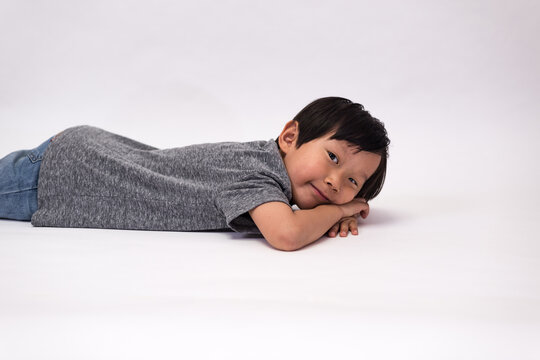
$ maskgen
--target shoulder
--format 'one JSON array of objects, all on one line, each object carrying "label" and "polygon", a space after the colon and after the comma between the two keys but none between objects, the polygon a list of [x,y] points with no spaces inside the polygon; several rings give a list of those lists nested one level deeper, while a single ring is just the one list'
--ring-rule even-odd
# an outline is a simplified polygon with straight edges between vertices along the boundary
[{"label": "shoulder", "polygon": [[259,140],[257,141],[239,143],[232,143],[235,145],[231,145],[231,150],[235,151],[245,159],[251,159],[259,163],[264,163],[274,167],[281,167],[283,162],[277,145],[274,140]]},{"label": "shoulder", "polygon": [[272,141],[258,141],[229,144],[235,155],[219,155],[215,158],[222,156],[225,161],[213,160],[218,168],[222,170],[221,175],[227,173],[228,181],[221,181],[220,192],[220,198],[227,198],[227,202],[232,198],[243,197],[253,206],[269,201],[280,201],[288,203],[292,197],[292,191],[289,177],[278,149],[276,143]]}]

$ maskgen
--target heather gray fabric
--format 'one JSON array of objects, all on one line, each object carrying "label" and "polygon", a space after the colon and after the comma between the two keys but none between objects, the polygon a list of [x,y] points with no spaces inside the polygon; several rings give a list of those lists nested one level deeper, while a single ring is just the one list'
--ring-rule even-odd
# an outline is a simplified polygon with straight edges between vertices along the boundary
[{"label": "heather gray fabric", "polygon": [[80,126],[66,129],[50,144],[45,153],[40,170],[38,188],[38,210],[32,215],[33,226],[101,228],[180,231],[226,229],[244,232],[259,232],[247,211],[265,202],[278,201],[289,204],[291,197],[291,184],[275,141],[258,141],[242,143],[226,143],[204,144],[161,150],[97,128],[88,126]]}]

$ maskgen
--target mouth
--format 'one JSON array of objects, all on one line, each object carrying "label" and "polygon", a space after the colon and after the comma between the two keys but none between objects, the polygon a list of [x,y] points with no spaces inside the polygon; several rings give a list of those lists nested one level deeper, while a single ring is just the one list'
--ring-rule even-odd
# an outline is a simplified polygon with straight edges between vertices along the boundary
[{"label": "mouth", "polygon": [[316,187],[312,184],[309,184],[313,187],[314,191],[318,197],[324,201],[329,202],[331,201]]}]

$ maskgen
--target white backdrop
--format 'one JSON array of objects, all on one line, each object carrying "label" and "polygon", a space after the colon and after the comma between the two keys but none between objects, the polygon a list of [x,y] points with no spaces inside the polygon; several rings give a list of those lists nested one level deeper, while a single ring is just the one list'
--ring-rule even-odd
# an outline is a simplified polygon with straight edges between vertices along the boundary
[{"label": "white backdrop", "polygon": [[528,196],[538,181],[539,167],[533,157],[540,128],[536,103],[540,96],[540,49],[538,17],[540,6],[535,0],[503,1],[293,1],[13,1],[5,0],[0,3],[0,154],[33,146],[62,129],[79,124],[91,124],[164,148],[202,142],[266,139],[276,136],[284,124],[312,99],[336,94],[361,103],[387,126],[392,143],[387,192],[394,190],[438,194],[442,189],[457,191],[497,191],[505,198],[516,191]]},{"label": "white backdrop", "polygon": [[[513,294],[522,299],[505,308],[513,324],[522,321],[539,333],[540,233],[536,227],[540,212],[540,168],[538,160],[540,127],[538,101],[540,97],[540,2],[533,0],[495,0],[269,1],[183,1],[163,0],[29,1],[1,0],[0,5],[0,157],[20,148],[32,148],[69,125],[91,124],[161,148],[204,142],[267,139],[276,137],[284,125],[307,103],[322,96],[343,96],[360,103],[385,123],[392,142],[385,190],[372,203],[374,219],[390,230],[396,222],[407,221],[415,230],[407,235],[420,241],[407,250],[419,255],[438,238],[441,254],[454,242],[452,266],[464,261],[458,254],[469,256],[467,263],[486,267],[483,280],[504,279],[494,285],[499,300]],[[529,355],[527,337],[511,340],[527,349],[521,356]],[[436,214],[453,216],[451,221],[437,222]],[[442,281],[426,290],[445,287]],[[399,238],[401,230],[387,233]],[[392,247],[377,250],[392,252]]]}]

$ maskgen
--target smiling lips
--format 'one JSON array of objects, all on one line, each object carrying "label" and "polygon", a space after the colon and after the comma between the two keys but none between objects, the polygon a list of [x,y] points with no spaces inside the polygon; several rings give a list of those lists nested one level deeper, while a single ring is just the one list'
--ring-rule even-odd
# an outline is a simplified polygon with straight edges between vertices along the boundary
[{"label": "smiling lips", "polygon": [[330,201],[321,191],[319,191],[312,183],[311,185],[313,188],[315,192],[319,197],[325,201],[331,202]]}]

